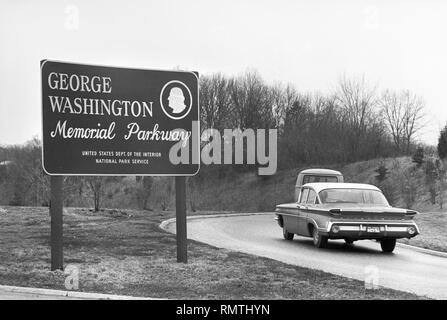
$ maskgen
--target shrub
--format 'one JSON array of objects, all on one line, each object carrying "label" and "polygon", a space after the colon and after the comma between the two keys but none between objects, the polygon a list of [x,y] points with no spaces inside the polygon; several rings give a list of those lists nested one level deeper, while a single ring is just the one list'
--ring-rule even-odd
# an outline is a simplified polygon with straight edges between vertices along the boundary
[{"label": "shrub", "polygon": [[437,190],[437,185],[436,187],[438,177],[435,159],[431,158],[432,159],[428,159],[425,163],[424,169],[425,175],[425,183],[427,188],[430,195],[430,200],[431,204],[436,204]]},{"label": "shrub", "polygon": [[380,183],[386,180],[389,173],[388,169],[385,165],[384,163],[381,163],[377,169],[374,171],[378,173],[375,177],[379,183]]},{"label": "shrub", "polygon": [[415,153],[412,157],[412,162],[415,163],[417,168],[420,168],[424,162],[424,151],[423,147],[418,147]]}]

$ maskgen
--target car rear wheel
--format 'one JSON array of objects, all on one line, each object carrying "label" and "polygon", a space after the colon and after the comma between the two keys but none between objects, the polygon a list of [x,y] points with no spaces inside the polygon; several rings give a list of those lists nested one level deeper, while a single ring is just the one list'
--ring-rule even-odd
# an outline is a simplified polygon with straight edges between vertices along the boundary
[{"label": "car rear wheel", "polygon": [[293,233],[289,233],[286,229],[287,228],[283,227],[283,236],[285,240],[293,240],[294,235]]},{"label": "car rear wheel", "polygon": [[396,244],[396,239],[384,239],[380,241],[381,247],[383,252],[389,253],[393,252],[394,249]]},{"label": "car rear wheel", "polygon": [[318,248],[324,248],[327,246],[328,238],[327,236],[321,235],[318,231],[318,229],[314,227],[312,230],[313,241],[314,245]]}]

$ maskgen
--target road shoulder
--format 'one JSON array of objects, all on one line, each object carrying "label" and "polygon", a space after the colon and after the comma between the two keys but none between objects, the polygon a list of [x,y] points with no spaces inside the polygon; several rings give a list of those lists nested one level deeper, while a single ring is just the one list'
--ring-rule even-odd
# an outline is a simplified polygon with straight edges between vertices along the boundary
[{"label": "road shoulder", "polygon": [[4,292],[10,296],[15,294],[19,295],[23,295],[38,296],[45,299],[52,300],[56,298],[63,298],[61,297],[77,299],[96,300],[154,300],[153,298],[139,297],[120,295],[104,294],[83,292],[73,291],[67,291],[51,289],[24,287],[12,286],[0,285],[0,297]]}]

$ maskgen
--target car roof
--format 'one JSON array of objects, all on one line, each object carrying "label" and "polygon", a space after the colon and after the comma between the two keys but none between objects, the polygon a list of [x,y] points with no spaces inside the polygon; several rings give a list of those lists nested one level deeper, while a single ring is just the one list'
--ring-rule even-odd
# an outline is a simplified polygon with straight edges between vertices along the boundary
[{"label": "car roof", "polygon": [[353,183],[330,183],[322,182],[318,183],[308,183],[302,186],[305,187],[310,187],[312,188],[318,193],[323,190],[328,189],[332,189],[336,188],[341,189],[360,189],[373,190],[380,191],[380,189],[375,186],[369,184]]},{"label": "car roof", "polygon": [[340,175],[342,174],[338,171],[329,169],[313,168],[315,169],[306,169],[299,172],[299,174],[315,174],[332,175]]}]

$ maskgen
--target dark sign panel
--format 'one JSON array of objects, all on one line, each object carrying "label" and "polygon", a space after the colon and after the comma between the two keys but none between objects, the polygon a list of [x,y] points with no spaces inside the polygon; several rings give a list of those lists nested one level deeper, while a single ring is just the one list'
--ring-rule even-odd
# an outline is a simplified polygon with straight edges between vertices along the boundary
[{"label": "dark sign panel", "polygon": [[43,165],[45,172],[51,175],[169,175],[174,176],[193,175],[199,171],[199,122],[198,77],[194,72],[147,70],[74,64],[44,60],[41,64],[43,120]]}]

